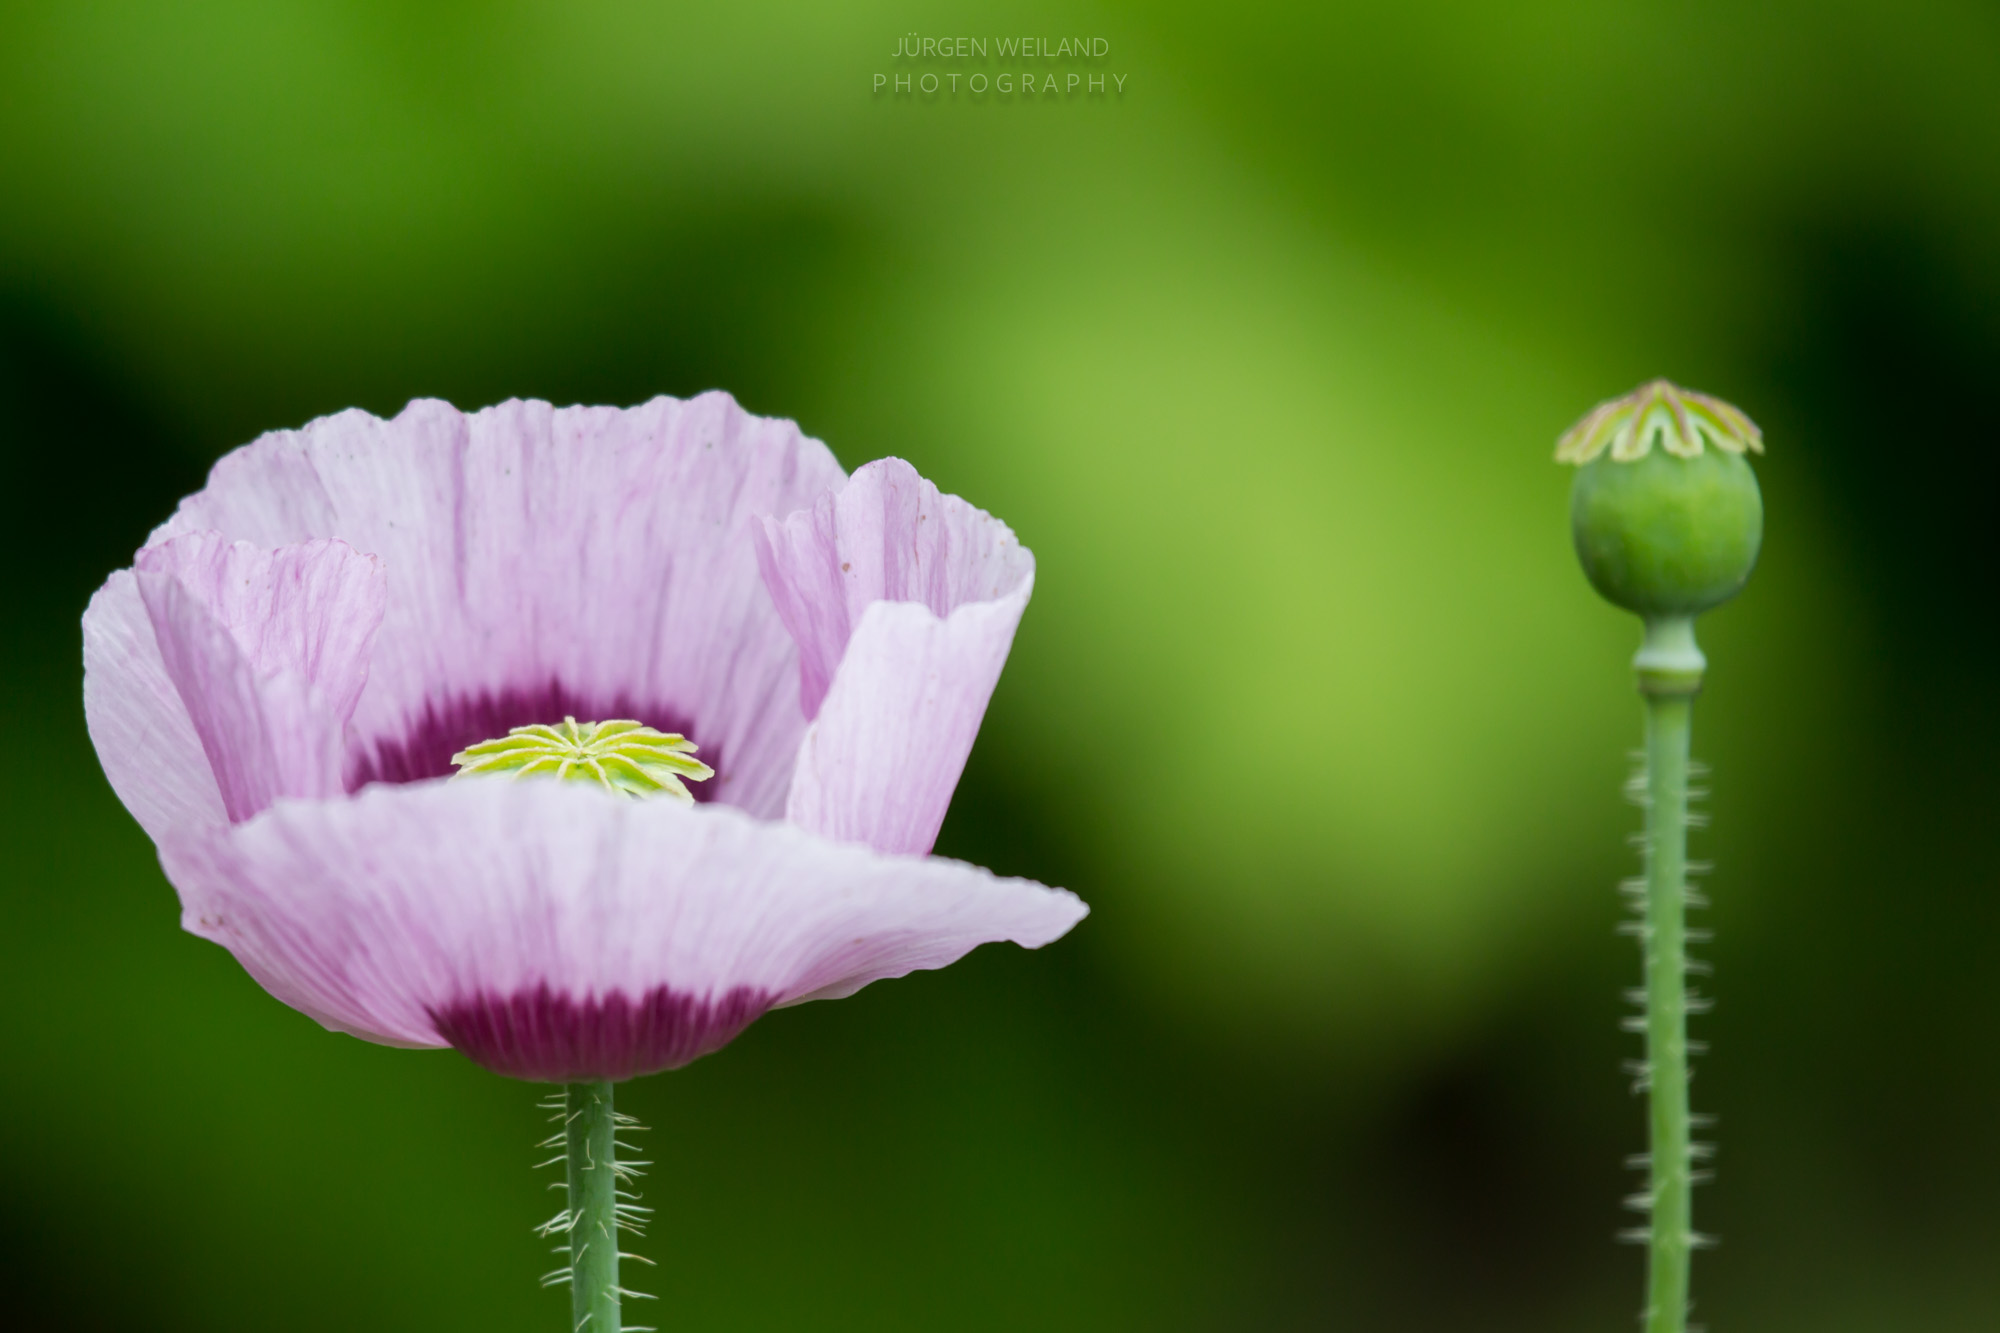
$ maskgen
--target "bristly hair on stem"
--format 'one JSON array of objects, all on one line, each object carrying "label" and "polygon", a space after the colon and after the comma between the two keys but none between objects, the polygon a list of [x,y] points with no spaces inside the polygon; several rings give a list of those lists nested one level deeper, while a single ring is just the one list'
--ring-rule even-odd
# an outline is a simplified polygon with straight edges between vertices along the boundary
[{"label": "bristly hair on stem", "polygon": [[624,1287],[619,1282],[619,1260],[629,1259],[652,1266],[652,1261],[622,1249],[617,1242],[620,1232],[643,1237],[643,1226],[651,1210],[637,1204],[637,1195],[620,1187],[634,1184],[650,1163],[634,1156],[634,1147],[617,1136],[646,1131],[635,1118],[612,1109],[612,1084],[605,1081],[567,1085],[561,1094],[539,1103],[558,1129],[536,1147],[557,1152],[535,1169],[562,1165],[565,1177],[549,1186],[567,1193],[566,1206],[535,1229],[538,1236],[559,1242],[552,1249],[563,1263],[540,1279],[543,1287],[567,1285],[571,1288],[572,1333],[652,1333],[651,1327],[622,1323],[621,1302],[628,1299],[652,1299],[651,1295]]},{"label": "bristly hair on stem", "polygon": [[1646,873],[1620,883],[1632,917],[1620,929],[1640,941],[1645,984],[1626,995],[1641,1010],[1620,1025],[1645,1037],[1645,1059],[1627,1063],[1635,1094],[1648,1098],[1650,1151],[1628,1159],[1628,1165],[1645,1173],[1645,1187],[1625,1199],[1626,1206],[1647,1216],[1646,1225],[1620,1232],[1621,1238],[1648,1247],[1647,1303],[1641,1317],[1645,1333],[1684,1333],[1689,1307],[1689,1261],[1693,1251],[1715,1243],[1692,1229],[1691,1189],[1710,1179],[1714,1145],[1693,1140],[1690,1131],[1713,1122],[1689,1109],[1690,1059],[1706,1047],[1687,1038],[1687,1018],[1707,1011],[1711,1002],[1688,987],[1688,978],[1709,975],[1709,965],[1688,955],[1689,945],[1707,942],[1711,933],[1686,927],[1686,911],[1707,904],[1690,882],[1710,867],[1686,860],[1686,831],[1706,822],[1688,807],[1707,793],[1689,781],[1707,773],[1687,755],[1691,694],[1654,694],[1647,699],[1647,745],[1625,794],[1645,811],[1645,832],[1640,841]]}]

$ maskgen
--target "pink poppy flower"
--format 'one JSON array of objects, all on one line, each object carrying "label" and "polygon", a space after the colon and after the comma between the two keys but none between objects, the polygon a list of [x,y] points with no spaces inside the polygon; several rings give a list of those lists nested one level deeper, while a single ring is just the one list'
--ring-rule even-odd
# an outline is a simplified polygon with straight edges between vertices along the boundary
[{"label": "pink poppy flower", "polygon": [[[190,931],[227,947],[269,992],[334,1029],[388,1045],[453,1047],[502,1074],[547,1081],[619,1079],[683,1064],[724,1044],[769,1008],[850,994],[872,981],[949,963],[984,941],[1040,946],[1064,934],[1088,910],[1072,894],[928,855],[1033,586],[1033,560],[1005,525],[888,458],[846,477],[825,446],[718,393],[618,410],[512,402],[468,416],[441,402],[416,402],[389,422],[354,410],[237,449],[94,597],[83,620],[89,731],[113,788],[157,845]],[[452,775],[454,754],[523,725],[625,719],[692,740],[714,775],[684,799],[640,799],[570,782]]]}]

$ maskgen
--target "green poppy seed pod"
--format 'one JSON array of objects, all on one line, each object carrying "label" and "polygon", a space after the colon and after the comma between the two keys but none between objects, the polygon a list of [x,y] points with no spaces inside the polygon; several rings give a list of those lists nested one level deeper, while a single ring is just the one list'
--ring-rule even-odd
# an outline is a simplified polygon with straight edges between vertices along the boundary
[{"label": "green poppy seed pod", "polygon": [[1556,460],[1578,466],[1571,497],[1572,532],[1577,555],[1592,586],[1606,599],[1645,618],[1649,634],[1638,664],[1644,689],[1692,689],[1698,686],[1703,663],[1693,641],[1692,617],[1723,602],[1740,590],[1753,570],[1762,543],[1762,496],[1746,454],[1763,452],[1761,431],[1744,413],[1726,403],[1658,379],[1621,398],[1601,404],[1569,430],[1557,444]]}]

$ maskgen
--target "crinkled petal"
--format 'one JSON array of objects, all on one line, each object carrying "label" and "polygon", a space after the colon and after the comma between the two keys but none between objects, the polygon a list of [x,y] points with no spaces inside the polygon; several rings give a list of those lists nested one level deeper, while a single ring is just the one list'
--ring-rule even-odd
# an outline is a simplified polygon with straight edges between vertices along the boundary
[{"label": "crinkled petal", "polygon": [[996,599],[1022,586],[1032,573],[1033,559],[1004,524],[957,497],[942,494],[902,459],[886,458],[864,465],[836,492],[820,496],[809,509],[763,521],[758,546],[760,566],[778,612],[800,649],[800,703],[807,718],[816,717],[856,626],[869,605],[881,601],[921,603],[941,619],[966,602]]},{"label": "crinkled petal", "polygon": [[355,410],[265,437],[225,458],[154,540],[208,528],[268,546],[332,536],[380,557],[391,578],[391,597],[354,724],[359,740],[349,781],[445,773],[449,753],[520,723],[558,721],[563,711],[633,717],[691,734],[720,772],[708,795],[772,817],[780,813],[804,719],[787,705],[797,654],[760,583],[749,532],[756,515],[798,508],[843,480],[832,454],[790,422],[754,417],[721,392],[683,402],[663,397],[631,410],[511,402],[467,416],[445,403],[419,400],[389,422]]},{"label": "crinkled petal", "polygon": [[370,650],[385,610],[387,582],[380,561],[338,540],[317,540],[269,550],[210,531],[173,539],[142,550],[135,565],[143,591],[159,579],[178,583],[227,630],[257,674],[293,671],[325,697],[328,707],[344,716],[352,713],[367,681]]},{"label": "crinkled petal", "polygon": [[173,539],[141,552],[135,574],[166,676],[173,683],[193,723],[230,820],[244,820],[280,796],[326,797],[341,793],[345,727],[367,680],[370,647],[385,610],[386,584],[379,562],[337,541],[316,541],[270,550],[205,532]]},{"label": "crinkled petal", "polygon": [[88,731],[112,789],[155,843],[174,830],[193,830],[226,825],[228,817],[217,780],[180,692],[169,675],[133,571],[121,569],[92,598],[82,622],[84,649],[84,706]]},{"label": "crinkled petal", "polygon": [[767,1007],[849,993],[874,980],[947,964],[982,942],[1008,940],[1035,948],[1065,933],[1088,910],[1072,895],[948,860],[886,857],[723,807],[628,800],[562,783],[473,780],[370,787],[347,801],[277,803],[254,819],[217,832],[167,840],[161,859],[182,897],[186,927],[230,949],[274,994],[337,1029],[396,1045],[455,1045],[498,1072],[534,1079],[620,1078],[680,1064],[722,1044]]},{"label": "crinkled petal", "polygon": [[1032,586],[1032,579],[998,600],[965,604],[942,620],[922,604],[877,602],[865,611],[819,714],[801,746],[786,818],[824,837],[863,843],[885,852],[922,854],[931,850],[1000,675]]},{"label": "crinkled petal", "polygon": [[932,846],[1033,588],[1033,559],[1004,524],[955,496],[943,495],[904,461],[887,458],[859,469],[841,491],[781,520],[764,521],[758,556],[778,611],[800,646],[802,709],[816,719],[798,755],[786,817],[813,832],[891,852],[924,853]]}]

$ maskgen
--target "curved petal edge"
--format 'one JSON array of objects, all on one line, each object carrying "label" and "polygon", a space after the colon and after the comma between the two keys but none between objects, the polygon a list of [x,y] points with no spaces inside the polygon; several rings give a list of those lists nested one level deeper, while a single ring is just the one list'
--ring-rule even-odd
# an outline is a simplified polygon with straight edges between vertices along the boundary
[{"label": "curved petal edge", "polygon": [[223,827],[229,822],[221,791],[193,721],[166,666],[134,572],[121,569],[94,594],[83,617],[84,707],[88,733],[113,791],[156,844],[173,832]]},{"label": "curved petal edge", "polygon": [[161,659],[194,725],[230,819],[245,820],[279,796],[333,796],[343,791],[344,730],[366,683],[372,645],[386,606],[387,583],[380,562],[337,541],[324,540],[267,549],[201,532],[141,550],[134,570]]},{"label": "curved petal edge", "polygon": [[523,1078],[628,1077],[683,1063],[724,1044],[766,1008],[850,993],[873,981],[950,963],[981,943],[1008,939],[1032,948],[1061,936],[1088,911],[1074,895],[943,859],[885,856],[722,807],[634,801],[562,784],[494,780],[373,786],[344,801],[281,800],[245,823],[165,843],[161,859],[182,897],[185,927],[230,949],[269,991],[328,1026],[389,1045],[454,1045],[495,1071]]},{"label": "curved petal edge", "polygon": [[812,832],[890,852],[920,854],[931,850],[1033,588],[1034,560],[1005,524],[955,496],[943,495],[904,461],[886,458],[860,468],[840,491],[781,521],[766,519],[759,543],[759,562],[781,617],[799,645],[801,707],[814,722],[797,754],[786,817]]}]

